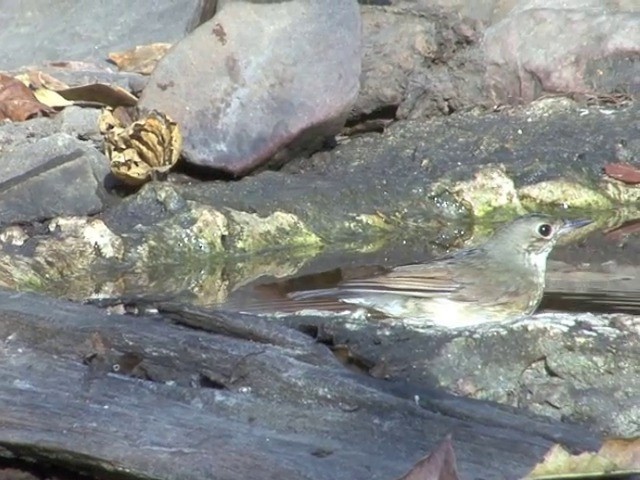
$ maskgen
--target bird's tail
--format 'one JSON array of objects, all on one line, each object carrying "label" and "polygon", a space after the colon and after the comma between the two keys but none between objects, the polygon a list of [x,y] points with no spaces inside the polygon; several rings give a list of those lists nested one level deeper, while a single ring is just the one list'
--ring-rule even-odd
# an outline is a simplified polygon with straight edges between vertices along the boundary
[{"label": "bird's tail", "polygon": [[332,298],[337,299],[339,291],[339,288],[327,288],[325,289],[318,289],[298,291],[293,291],[288,293],[287,297],[293,300],[300,301],[315,299],[329,298],[334,297]]},{"label": "bird's tail", "polygon": [[356,306],[341,302],[337,296],[339,290],[335,288],[309,290],[286,292],[280,292],[263,288],[254,290],[252,295],[228,301],[221,305],[223,308],[248,313],[258,313],[267,314],[276,313],[283,314],[314,311],[321,312],[341,312],[357,310]]}]

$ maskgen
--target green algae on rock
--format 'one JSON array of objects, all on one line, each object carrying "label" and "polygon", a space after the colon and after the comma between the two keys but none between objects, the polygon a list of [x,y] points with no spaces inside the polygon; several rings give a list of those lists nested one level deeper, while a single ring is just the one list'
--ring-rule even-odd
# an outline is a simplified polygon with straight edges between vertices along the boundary
[{"label": "green algae on rock", "polygon": [[598,186],[591,186],[584,183],[559,178],[553,180],[545,181],[525,186],[519,189],[518,194],[523,204],[530,209],[546,209],[553,207],[569,208],[595,210],[606,210],[614,207],[614,202],[602,192],[598,190]]},{"label": "green algae on rock", "polygon": [[479,218],[499,213],[501,217],[508,218],[523,214],[525,210],[520,201],[513,179],[508,176],[504,165],[495,165],[483,168],[477,171],[472,179],[456,182],[448,187],[443,183],[435,187],[448,189],[458,200],[468,207],[473,216]]}]

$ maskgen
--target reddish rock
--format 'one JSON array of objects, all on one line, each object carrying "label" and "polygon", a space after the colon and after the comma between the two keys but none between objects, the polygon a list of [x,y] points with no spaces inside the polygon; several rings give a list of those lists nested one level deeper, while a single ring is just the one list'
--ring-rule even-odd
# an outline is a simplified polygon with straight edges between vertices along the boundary
[{"label": "reddish rock", "polygon": [[326,0],[322,2],[295,0],[281,3],[260,4],[241,2],[225,2],[218,14],[176,45],[158,65],[143,93],[140,104],[142,108],[160,109],[181,124],[184,136],[184,157],[188,162],[224,171],[239,176],[249,172],[286,148],[310,147],[316,142],[339,131],[358,93],[360,69],[360,16],[356,0]]},{"label": "reddish rock", "polygon": [[554,0],[521,0],[507,17],[487,30],[484,43],[487,60],[487,79],[490,93],[496,103],[509,103],[528,102],[547,92],[558,93],[604,93],[622,89],[631,93],[640,91],[640,7],[638,2],[608,2],[606,6],[599,0],[573,0],[561,2]]}]

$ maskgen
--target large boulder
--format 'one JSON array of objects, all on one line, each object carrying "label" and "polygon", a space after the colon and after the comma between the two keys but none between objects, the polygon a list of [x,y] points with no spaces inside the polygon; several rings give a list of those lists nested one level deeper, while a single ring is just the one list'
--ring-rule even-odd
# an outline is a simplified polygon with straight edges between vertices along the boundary
[{"label": "large boulder", "polygon": [[202,25],[174,47],[159,63],[141,97],[140,106],[144,109],[160,109],[179,123],[184,134],[184,156],[188,162],[224,171],[236,176],[247,173],[286,148],[298,152],[299,147],[312,148],[325,138],[339,132],[358,93],[360,69],[360,19],[359,6],[355,0],[329,0],[323,1],[293,0],[288,2],[268,3],[225,2],[214,18]]},{"label": "large boulder", "polygon": [[620,2],[616,5],[598,0],[572,0],[558,3],[554,0],[523,0],[501,21],[486,30],[484,43],[487,60],[487,77],[489,92],[496,103],[530,101],[545,93],[558,93],[575,92],[585,94],[608,93],[616,91],[640,92],[640,78],[638,74],[640,67],[640,2]]}]

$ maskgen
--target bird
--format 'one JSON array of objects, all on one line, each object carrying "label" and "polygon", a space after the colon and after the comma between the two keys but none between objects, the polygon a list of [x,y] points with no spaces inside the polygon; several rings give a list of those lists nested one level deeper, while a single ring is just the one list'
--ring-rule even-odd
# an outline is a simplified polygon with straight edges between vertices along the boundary
[{"label": "bird", "polygon": [[451,328],[468,327],[491,322],[505,322],[532,315],[540,304],[545,286],[546,265],[548,256],[559,239],[568,233],[590,224],[591,220],[566,220],[539,213],[530,213],[502,226],[484,243],[451,253],[431,261],[397,266],[384,273],[367,278],[346,280],[332,288],[289,292],[288,297],[294,301],[311,302],[315,299],[334,298],[342,302],[382,313],[389,317],[399,317],[416,322]]}]

